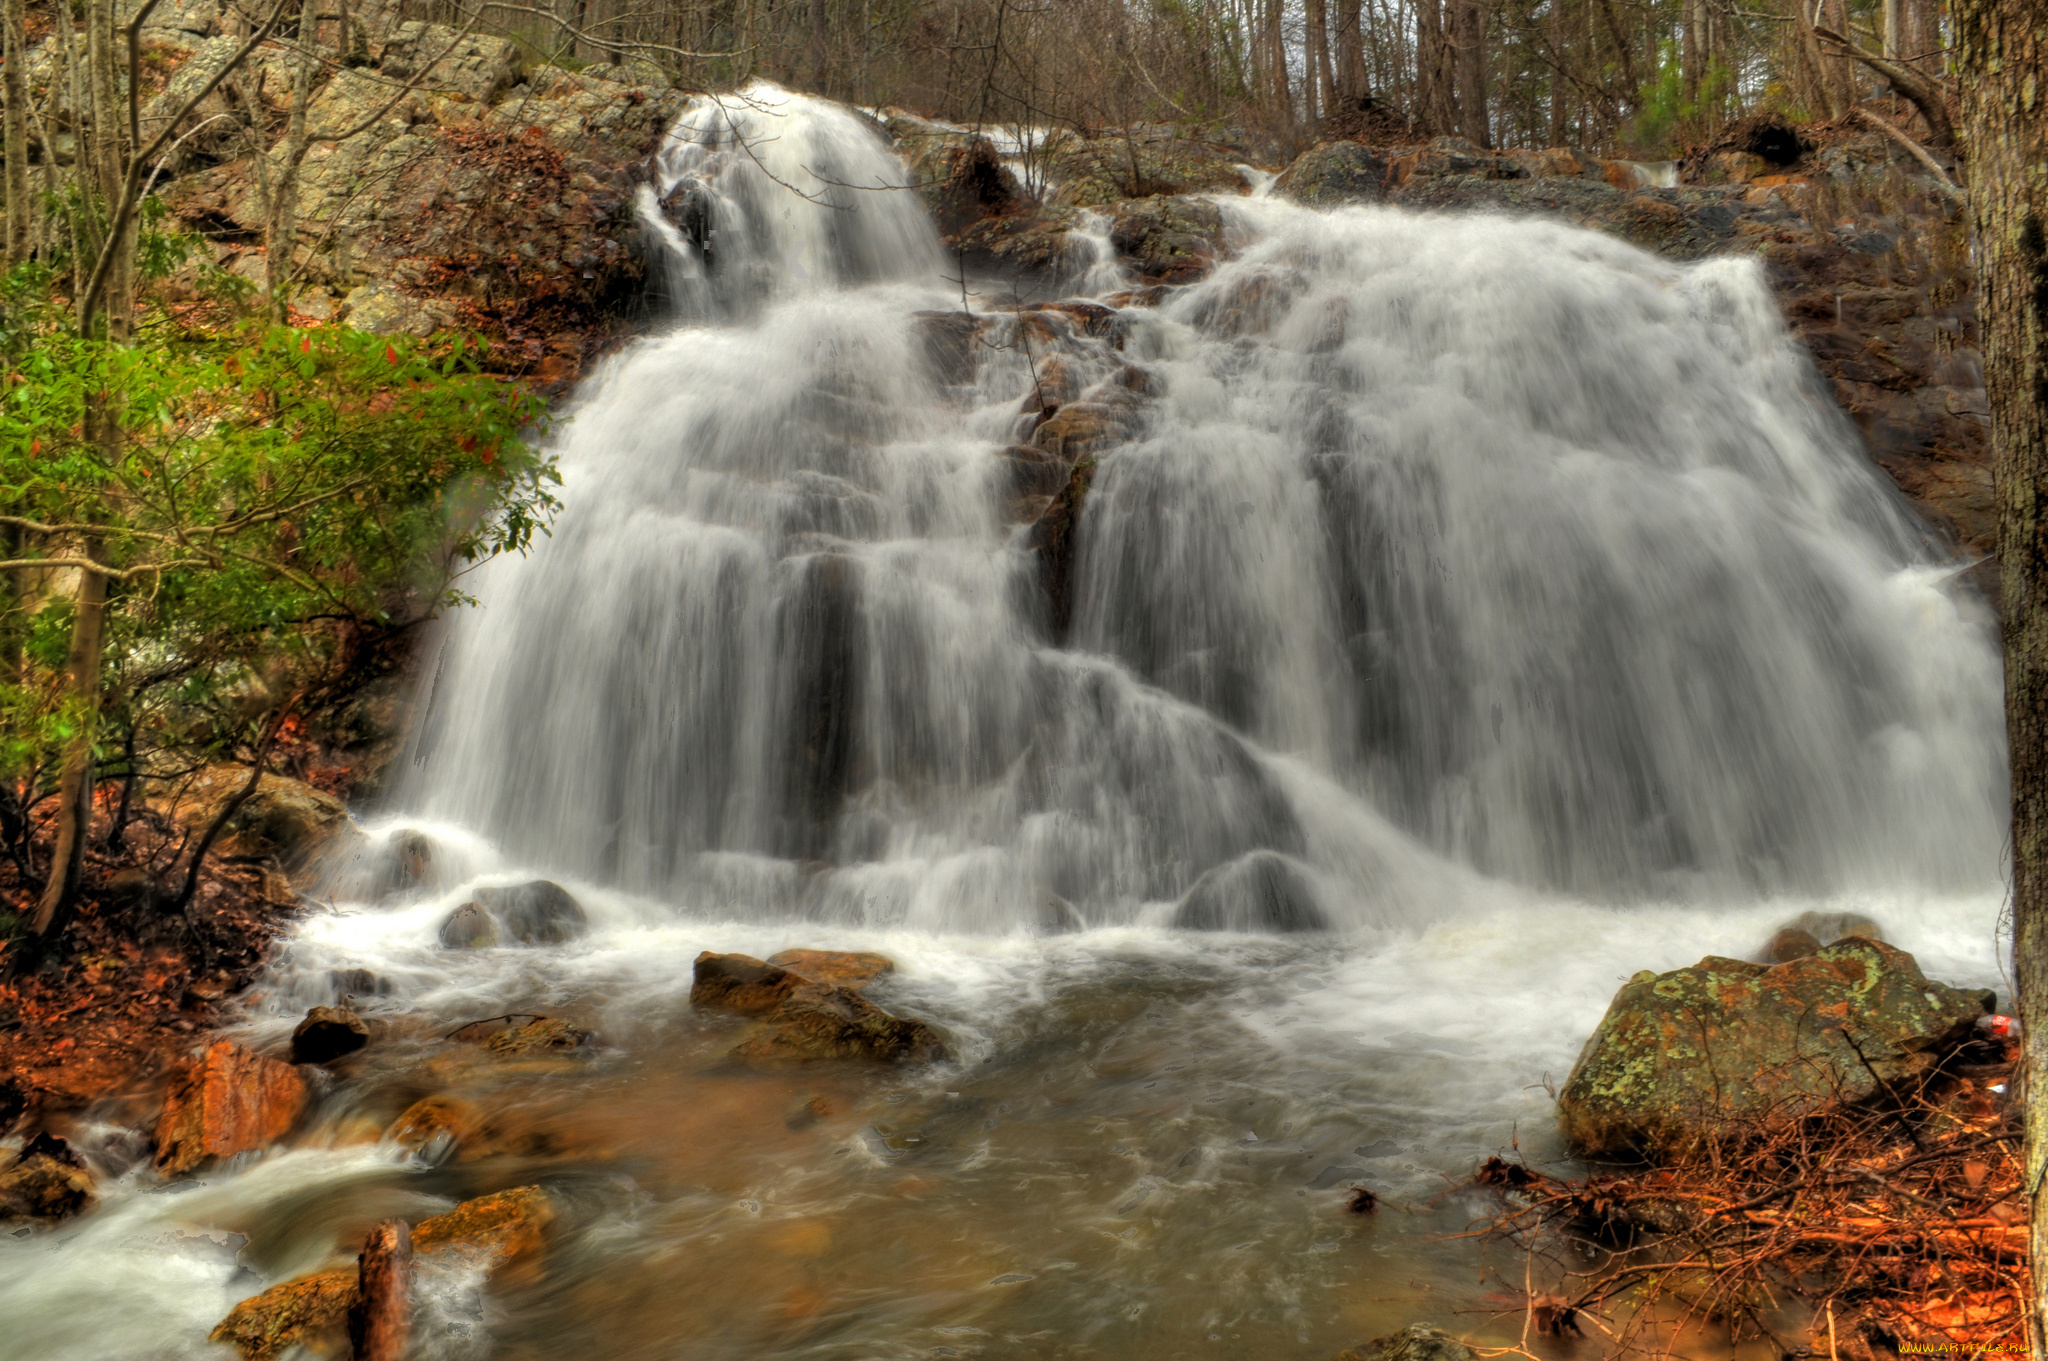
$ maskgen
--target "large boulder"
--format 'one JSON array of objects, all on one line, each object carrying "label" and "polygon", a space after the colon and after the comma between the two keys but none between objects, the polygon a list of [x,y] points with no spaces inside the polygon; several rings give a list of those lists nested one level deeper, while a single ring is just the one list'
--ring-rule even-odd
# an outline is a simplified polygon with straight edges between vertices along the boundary
[{"label": "large boulder", "polygon": [[1379,203],[1386,199],[1387,162],[1369,147],[1356,142],[1323,142],[1302,153],[1274,183],[1272,194],[1316,208],[1352,203]]},{"label": "large boulder", "polygon": [[510,39],[466,32],[443,25],[414,21],[401,24],[385,43],[380,64],[381,75],[398,80],[417,78],[420,87],[438,94],[487,103],[512,86],[519,73],[519,46]]},{"label": "large boulder", "polygon": [[1180,929],[1266,933],[1326,930],[1330,926],[1300,865],[1277,852],[1260,849],[1210,870],[1197,881],[1177,908],[1171,924]]},{"label": "large boulder", "polygon": [[691,1002],[698,1010],[723,1011],[759,1018],[756,1026],[730,1051],[727,1058],[744,1064],[772,1064],[795,1061],[847,1059],[887,1062],[920,1062],[946,1057],[945,1043],[936,1030],[922,1021],[895,1016],[868,1000],[858,990],[869,978],[850,985],[812,977],[744,955],[706,952],[695,961]]},{"label": "large boulder", "polygon": [[1191,282],[1210,272],[1223,249],[1223,225],[1220,211],[1214,203],[1198,198],[1156,195],[1115,205],[1109,236],[1120,258],[1147,282],[1174,284]]},{"label": "large boulder", "polygon": [[1058,133],[1036,155],[1055,206],[1104,207],[1126,200],[1159,195],[1183,195],[1216,192],[1243,193],[1250,185],[1240,165],[1252,158],[1264,159],[1229,136],[1206,136],[1198,129],[1143,125],[1097,135]]},{"label": "large boulder", "polygon": [[880,120],[906,162],[911,178],[941,232],[952,232],[983,218],[1034,210],[1035,205],[987,137],[952,125],[920,118],[898,108],[880,110]]},{"label": "large boulder", "polygon": [[814,980],[858,990],[878,978],[894,972],[895,966],[889,957],[875,953],[800,949],[788,949],[770,957],[767,963]]},{"label": "large boulder", "polygon": [[294,1066],[259,1055],[228,1040],[218,1041],[173,1078],[154,1136],[156,1168],[167,1177],[198,1170],[215,1160],[270,1147],[289,1133],[311,1100],[305,1079]]},{"label": "large boulder", "polygon": [[1557,1102],[1561,1128],[1572,1147],[1591,1156],[1657,1155],[1730,1130],[1729,1122],[1781,1121],[1817,1112],[1837,1103],[1857,1103],[1924,1078],[1949,1050],[1969,1037],[1993,998],[1927,980],[1911,956],[1881,942],[1853,937],[1775,967],[1710,955],[1696,965],[1662,974],[1640,971],[1623,986],[1585,1047]]}]

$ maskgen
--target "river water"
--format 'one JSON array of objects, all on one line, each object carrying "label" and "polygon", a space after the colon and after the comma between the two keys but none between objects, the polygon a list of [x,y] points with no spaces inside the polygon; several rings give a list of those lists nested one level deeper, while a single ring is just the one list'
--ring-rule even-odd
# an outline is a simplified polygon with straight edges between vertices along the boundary
[{"label": "river water", "polygon": [[[1415,1320],[1498,1341],[1519,1335],[1522,1262],[1462,1235],[1486,1204],[1462,1182],[1496,1149],[1560,1159],[1550,1093],[1627,974],[1754,951],[1800,910],[1864,912],[1938,978],[1997,989],[2002,759],[1998,666],[1985,612],[1879,475],[1782,326],[1753,261],[1676,266],[1556,224],[1223,200],[1234,256],[1205,281],[1137,307],[1082,229],[1073,278],[1109,310],[1021,311],[1013,288],[957,278],[901,165],[857,114],[760,86],[685,111],[644,204],[678,321],[602,364],[555,432],[567,506],[551,540],[481,571],[437,654],[398,791],[251,997],[241,1039],[273,1045],[351,969],[381,980],[361,1005],[388,1033],[330,1085],[300,1145],[168,1189],[134,1167],[76,1224],[0,1244],[0,1358],[202,1358],[211,1324],[262,1286],[341,1260],[371,1220],[538,1179],[567,1207],[543,1275],[489,1286],[452,1269],[421,1278],[426,1358],[1320,1357]],[[871,995],[947,1030],[955,1057],[928,1070],[721,1070],[737,1023],[688,1008],[697,952],[878,949],[899,966]],[[1032,435],[1034,391],[1105,421],[1062,598],[1047,594],[1004,451]],[[476,887],[543,875],[570,888],[592,925],[566,945],[446,951],[436,928]],[[525,1140],[495,1159],[433,1167],[376,1137],[413,1098],[449,1088],[478,1101]],[[596,1053],[564,1064],[478,1069],[436,1037],[467,1020],[523,1010],[567,1015],[600,1037]],[[427,883],[380,898],[371,871],[400,831],[433,840]],[[1175,912],[1199,882],[1230,931],[1177,929]],[[114,1130],[79,1137],[111,1169],[136,1153]],[[1381,1195],[1375,1216],[1344,1211],[1353,1183]]]}]

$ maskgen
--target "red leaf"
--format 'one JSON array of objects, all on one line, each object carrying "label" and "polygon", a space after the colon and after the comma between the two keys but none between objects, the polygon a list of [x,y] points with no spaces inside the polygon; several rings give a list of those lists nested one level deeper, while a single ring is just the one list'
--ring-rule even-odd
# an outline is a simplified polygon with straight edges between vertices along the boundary
[{"label": "red leaf", "polygon": [[310,353],[310,338],[302,338],[300,349],[301,353]]},{"label": "red leaf", "polygon": [[387,362],[394,365],[399,361],[392,346],[387,345],[386,356]]}]

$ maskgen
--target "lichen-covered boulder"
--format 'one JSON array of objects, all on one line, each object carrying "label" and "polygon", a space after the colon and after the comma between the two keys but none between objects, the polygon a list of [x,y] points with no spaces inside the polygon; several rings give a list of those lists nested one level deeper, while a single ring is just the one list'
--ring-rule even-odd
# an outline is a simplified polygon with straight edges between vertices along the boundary
[{"label": "lichen-covered boulder", "polygon": [[1594,1156],[1661,1153],[1727,1128],[1726,1121],[1774,1121],[1814,1113],[1834,1103],[1866,1101],[1883,1087],[1907,1085],[1927,1074],[1949,1049],[1966,1038],[1992,998],[1927,980],[1911,956],[1879,941],[1853,937],[1775,967],[1710,955],[1696,965],[1662,974],[1642,970],[1623,986],[1579,1058],[1557,1102],[1561,1128],[1574,1149]]},{"label": "lichen-covered boulder", "polygon": [[1272,194],[1315,208],[1355,203],[1378,203],[1384,201],[1388,165],[1380,156],[1359,142],[1321,142],[1300,156],[1274,182]]},{"label": "lichen-covered boulder", "polygon": [[1213,202],[1195,198],[1157,195],[1117,204],[1111,224],[1110,239],[1120,258],[1147,282],[1186,283],[1208,274],[1223,251],[1223,225],[1220,211]]}]

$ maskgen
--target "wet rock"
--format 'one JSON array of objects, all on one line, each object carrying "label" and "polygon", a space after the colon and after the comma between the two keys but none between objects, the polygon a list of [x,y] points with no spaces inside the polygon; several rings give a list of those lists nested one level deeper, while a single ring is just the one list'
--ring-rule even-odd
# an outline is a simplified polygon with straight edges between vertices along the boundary
[{"label": "wet rock", "polygon": [[1968,1039],[1991,998],[1926,980],[1911,956],[1879,942],[1853,937],[1775,967],[1711,956],[1692,967],[1665,973],[1639,972],[1622,988],[1583,1051],[1557,1102],[1561,1127],[1571,1146],[1590,1155],[1656,1154],[1709,1135],[1731,1120],[1785,1120],[1839,1103],[1867,1101],[1885,1088],[1908,1087],[1928,1073],[1948,1050]]},{"label": "wet rock", "polygon": [[404,829],[393,834],[383,847],[383,860],[379,869],[377,893],[379,897],[412,890],[426,885],[432,874],[435,860],[432,840],[424,833],[414,829]]},{"label": "wet rock", "polygon": [[579,903],[565,890],[551,881],[537,880],[517,885],[479,889],[475,897],[497,920],[507,937],[514,941],[529,944],[558,944],[580,936],[587,930],[587,917]]},{"label": "wet rock", "polygon": [[497,920],[480,903],[469,902],[460,905],[445,918],[438,929],[438,939],[443,948],[456,949],[486,948],[500,944],[500,934]]},{"label": "wet rock", "polygon": [[965,385],[974,379],[977,369],[976,345],[980,337],[983,318],[964,311],[933,312],[916,313],[917,324],[933,380],[941,386]]},{"label": "wet rock", "polygon": [[1045,935],[1065,934],[1086,929],[1086,920],[1073,904],[1061,896],[1041,887],[1035,898],[1035,928],[1038,934]]},{"label": "wet rock", "polygon": [[1763,961],[1768,964],[1778,964],[1815,954],[1823,947],[1823,943],[1811,933],[1800,928],[1788,926],[1775,932],[1765,947]]},{"label": "wet rock", "polygon": [[358,1294],[346,1317],[353,1361],[404,1361],[410,1350],[412,1330],[411,1302],[413,1251],[408,1226],[403,1220],[384,1220],[371,1231],[358,1258]]},{"label": "wet rock", "polygon": [[1355,142],[1324,142],[1301,154],[1275,182],[1271,193],[1315,208],[1354,203],[1378,203],[1384,200],[1388,166],[1384,159],[1367,147]]},{"label": "wet rock", "polygon": [[534,1258],[546,1244],[546,1232],[558,1213],[547,1193],[538,1186],[524,1186],[472,1199],[416,1225],[412,1231],[413,1250],[421,1256],[456,1251],[477,1255],[487,1261],[493,1273],[504,1266]]},{"label": "wet rock", "polygon": [[484,1117],[477,1105],[458,1097],[442,1094],[424,1098],[407,1108],[384,1134],[385,1139],[417,1152],[428,1162],[438,1163],[460,1155],[475,1155],[479,1150]]},{"label": "wet rock", "polygon": [[939,1034],[924,1022],[895,1016],[864,998],[856,987],[814,978],[743,955],[720,955],[705,951],[696,961],[691,998],[693,1007],[759,1017],[761,1023],[727,1054],[733,1061],[755,1064],[822,1059],[855,1059],[890,1062],[925,1061],[945,1056],[945,1046]]},{"label": "wet rock", "polygon": [[1078,274],[1082,258],[1069,234],[1078,216],[1073,208],[1051,207],[1042,210],[984,218],[968,225],[947,239],[971,265],[1009,276],[1033,280],[1056,279]]},{"label": "wet rock", "polygon": [[1338,1355],[1337,1361],[1474,1361],[1474,1354],[1467,1346],[1445,1331],[1424,1325],[1410,1325],[1396,1333],[1375,1339],[1362,1346],[1348,1349]]},{"label": "wet rock", "polygon": [[[359,1269],[316,1272],[282,1283],[237,1304],[209,1336],[212,1341],[234,1346],[245,1361],[278,1361],[300,1346],[315,1355],[331,1355],[346,1345],[344,1330],[348,1316],[361,1297]],[[415,1256],[457,1253],[481,1262],[493,1277],[529,1264],[545,1245],[545,1235],[557,1212],[543,1189],[529,1185],[474,1199],[412,1227],[410,1238]]]},{"label": "wet rock", "polygon": [[361,1049],[368,1043],[369,1033],[364,1023],[353,1011],[343,1007],[322,1006],[310,1009],[292,1035],[291,1046],[292,1062],[298,1064],[323,1064]]},{"label": "wet rock", "polygon": [[834,1113],[834,1107],[830,1099],[822,1095],[813,1095],[790,1111],[785,1118],[785,1127],[792,1131],[798,1131],[809,1128]]},{"label": "wet rock", "polygon": [[[229,856],[274,857],[289,870],[303,869],[341,837],[354,831],[341,801],[306,783],[266,773],[252,794],[233,812],[214,847],[215,853]],[[244,785],[250,772],[246,766],[222,764],[201,769],[175,796],[168,812],[182,828],[201,836]]]},{"label": "wet rock", "polygon": [[1127,264],[1148,282],[1176,284],[1190,282],[1210,272],[1223,248],[1222,214],[1213,202],[1181,197],[1154,196],[1117,205],[1110,230],[1111,242]]},{"label": "wet rock", "polygon": [[791,949],[772,956],[766,963],[813,980],[858,989],[895,970],[894,961],[878,953]]},{"label": "wet rock", "polygon": [[[1038,561],[1038,583],[1047,603],[1052,642],[1063,644],[1071,625],[1075,568],[1080,556],[1080,533],[1085,505],[1098,466],[1093,458],[1077,458],[1070,466],[1063,485],[1031,528],[1028,542]],[[1064,441],[1073,431],[1070,427],[1051,437]]]},{"label": "wet rock", "polygon": [[0,1223],[21,1220],[55,1222],[80,1213],[94,1204],[94,1181],[81,1159],[61,1140],[41,1132],[28,1141],[10,1164],[0,1171]]},{"label": "wet rock", "polygon": [[594,1037],[562,1018],[540,1017],[493,1035],[482,1045],[487,1052],[501,1057],[522,1058],[576,1051],[589,1045]]},{"label": "wet rock", "polygon": [[154,1136],[156,1168],[167,1178],[200,1169],[215,1160],[267,1148],[281,1140],[296,1123],[311,1098],[304,1077],[292,1065],[262,1056],[224,1039],[213,1044],[201,1057],[190,1063],[172,1080]]},{"label": "wet rock", "polygon": [[752,1065],[819,1060],[856,1060],[897,1063],[934,1061],[946,1057],[946,1046],[936,1030],[922,1021],[893,1015],[849,989],[804,980],[768,1014],[754,1031],[727,1053],[730,1060]]},{"label": "wet rock", "polygon": [[866,632],[861,612],[862,568],[858,561],[841,553],[816,553],[794,565],[796,578],[778,606],[776,623],[778,671],[789,678],[780,702],[783,738],[780,768],[784,774],[778,851],[787,859],[822,860],[830,851],[832,826],[842,811],[861,762],[860,716],[864,703]]},{"label": "wet rock", "polygon": [[978,219],[1033,209],[1035,205],[986,137],[953,126],[932,122],[893,108],[881,111],[882,124],[896,142],[918,190],[941,233],[950,233]]},{"label": "wet rock", "polygon": [[1255,851],[1205,873],[1183,899],[1171,921],[1179,929],[1251,932],[1296,932],[1328,929],[1329,923],[1299,865],[1274,851]]},{"label": "wet rock", "polygon": [[390,991],[390,984],[368,968],[356,968],[329,970],[328,979],[338,996],[344,999],[355,997],[384,996]]},{"label": "wet rock", "polygon": [[244,1361],[276,1361],[302,1347],[314,1355],[329,1354],[342,1339],[346,1317],[358,1294],[358,1273],[354,1270],[336,1270],[313,1273],[286,1281],[240,1303],[212,1330],[209,1341],[234,1346]]},{"label": "wet rock", "polygon": [[743,1015],[764,1015],[781,1003],[804,980],[788,969],[741,954],[716,954],[705,950],[694,961],[691,1007],[701,1010],[728,1011]]}]

